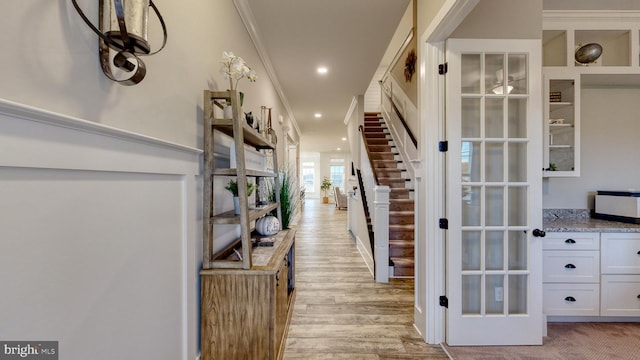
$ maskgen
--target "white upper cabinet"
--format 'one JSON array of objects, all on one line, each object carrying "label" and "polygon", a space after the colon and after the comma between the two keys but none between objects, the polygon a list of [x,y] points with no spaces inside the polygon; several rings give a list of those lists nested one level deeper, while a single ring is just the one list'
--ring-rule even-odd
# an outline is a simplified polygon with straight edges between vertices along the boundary
[{"label": "white upper cabinet", "polygon": [[[631,74],[640,74],[640,11],[545,11],[543,18],[543,44],[544,104],[544,150],[543,173],[545,177],[580,177],[580,98],[581,84],[593,83],[602,86],[627,85]],[[587,55],[597,55],[593,60]],[[583,56],[575,56],[578,51]]]}]

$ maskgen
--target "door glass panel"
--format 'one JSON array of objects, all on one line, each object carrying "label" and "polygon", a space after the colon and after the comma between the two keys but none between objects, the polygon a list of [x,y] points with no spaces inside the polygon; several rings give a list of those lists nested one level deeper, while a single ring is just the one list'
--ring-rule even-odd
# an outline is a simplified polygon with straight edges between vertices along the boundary
[{"label": "door glass panel", "polygon": [[508,190],[509,194],[509,203],[508,205],[510,209],[519,209],[519,211],[509,211],[509,226],[527,226],[527,188],[520,186],[510,186]]},{"label": "door glass panel", "polygon": [[508,78],[509,86],[512,86],[510,94],[527,94],[528,84],[527,71],[526,73],[527,65],[527,56],[524,54],[508,54]]},{"label": "door glass panel", "polygon": [[504,145],[502,142],[498,143],[491,143],[487,142],[485,146],[485,166],[486,182],[502,182],[504,178]]},{"label": "door glass panel", "polygon": [[481,182],[481,150],[480,152],[481,142],[465,142],[462,142],[461,155],[461,166],[462,182]]},{"label": "door glass panel", "polygon": [[481,312],[481,285],[482,275],[462,275],[462,315],[479,315]]},{"label": "door glass panel", "polygon": [[480,90],[481,58],[481,54],[463,54],[461,58],[461,70],[464,75],[462,78],[462,90],[461,88],[463,94],[480,94]]},{"label": "door glass panel", "polygon": [[480,215],[481,187],[477,186],[462,186],[462,226],[480,226]]},{"label": "door glass panel", "polygon": [[481,270],[481,231],[462,231],[462,266],[463,270]]},{"label": "door glass panel", "polygon": [[520,230],[521,231],[509,231],[508,236],[508,270],[527,270],[527,236],[525,232]]},{"label": "door glass panel", "polygon": [[485,212],[485,226],[500,226],[504,225],[503,215],[504,213],[504,192],[503,187],[486,187]]},{"label": "door glass panel", "polygon": [[509,314],[527,314],[527,289],[528,275],[509,275],[509,289],[508,293],[509,305]]},{"label": "door glass panel", "polygon": [[485,101],[485,137],[490,138],[502,138],[503,136],[504,120],[503,122],[504,106],[504,98],[486,98]]},{"label": "door glass panel", "polygon": [[527,143],[519,142],[514,143],[509,143],[508,148],[509,159],[508,164],[508,182],[525,182],[527,178],[526,168],[527,160]]},{"label": "door glass panel", "polygon": [[482,135],[480,134],[481,128],[481,117],[480,119],[481,111],[481,102],[479,98],[466,98],[462,100],[462,138],[478,138]]},{"label": "door glass panel", "polygon": [[503,87],[505,70],[504,67],[504,54],[486,54],[485,57],[485,94],[500,94],[504,93]]},{"label": "door glass panel", "polygon": [[485,241],[485,264],[486,270],[504,270],[504,231],[487,231]]},{"label": "door glass panel", "polygon": [[486,303],[486,314],[494,314],[492,315],[500,314],[500,315],[504,314],[504,275],[487,275],[486,278],[485,305]]},{"label": "door glass panel", "polygon": [[526,114],[527,108],[527,98],[508,98],[508,136],[511,138],[526,138],[527,136],[526,126],[527,122],[527,118]]}]

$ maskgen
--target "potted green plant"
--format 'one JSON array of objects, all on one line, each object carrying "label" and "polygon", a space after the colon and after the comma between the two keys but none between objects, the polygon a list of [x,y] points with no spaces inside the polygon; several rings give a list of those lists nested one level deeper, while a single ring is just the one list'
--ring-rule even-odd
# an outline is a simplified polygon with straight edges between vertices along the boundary
[{"label": "potted green plant", "polygon": [[[299,205],[300,193],[295,177],[287,168],[279,172],[279,176],[281,216],[282,228],[288,228],[295,215]],[[271,201],[275,202],[276,194],[274,183],[270,182],[269,184],[270,188],[269,192]]]},{"label": "potted green plant", "polygon": [[332,183],[329,179],[325,177],[322,181],[321,184],[320,188],[323,193],[322,203],[328,203],[328,200],[327,191],[331,189]]},{"label": "potted green plant", "polygon": [[[238,185],[236,180],[230,180],[228,184],[224,188],[231,192],[233,196],[234,206],[234,212],[236,215],[240,214],[239,203]],[[248,182],[247,183],[247,196],[251,195],[255,189],[255,184]]]}]

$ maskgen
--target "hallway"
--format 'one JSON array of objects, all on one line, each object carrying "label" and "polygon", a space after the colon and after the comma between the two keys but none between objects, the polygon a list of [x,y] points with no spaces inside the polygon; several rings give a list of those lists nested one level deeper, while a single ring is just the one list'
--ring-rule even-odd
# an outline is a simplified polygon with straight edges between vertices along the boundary
[{"label": "hallway", "polygon": [[286,341],[284,359],[449,359],[439,345],[429,345],[424,343],[413,326],[413,279],[392,279],[388,285],[375,283],[347,230],[347,211],[339,210],[332,204],[322,204],[318,199],[308,199],[296,225],[296,283],[297,293],[293,316]]}]

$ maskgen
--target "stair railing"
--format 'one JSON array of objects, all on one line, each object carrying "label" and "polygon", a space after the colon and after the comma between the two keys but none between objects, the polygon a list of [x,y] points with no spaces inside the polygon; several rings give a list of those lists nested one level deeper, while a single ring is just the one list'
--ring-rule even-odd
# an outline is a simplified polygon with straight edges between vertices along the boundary
[{"label": "stair railing", "polygon": [[389,198],[390,190],[389,186],[383,185],[379,185],[378,178],[373,170],[374,166],[371,155],[368,148],[364,132],[364,127],[360,125],[361,140],[360,144],[362,184],[365,194],[368,208],[370,209],[374,238],[372,251],[375,262],[375,278],[376,282],[388,283],[389,275],[389,270],[388,266],[389,256]]},{"label": "stair railing", "polygon": [[[417,140],[408,124],[408,123],[417,121],[417,110],[413,104],[408,99],[407,95],[400,89],[394,91],[394,81],[391,76],[386,75],[379,83],[381,87],[381,110],[387,127],[391,134],[397,149],[406,166],[408,173],[410,179],[415,179],[415,170],[414,168],[419,161],[419,155],[417,149]],[[401,103],[405,104],[400,111],[396,99],[406,99]]]}]

